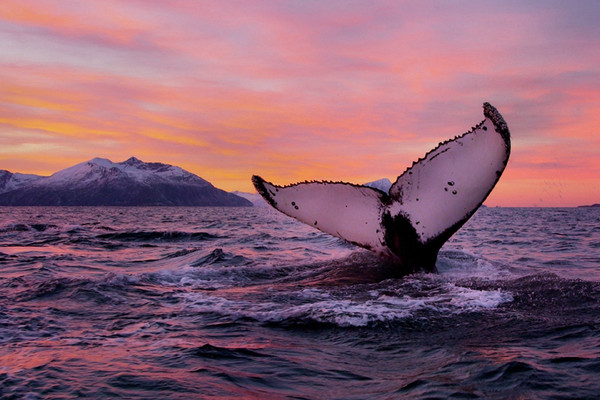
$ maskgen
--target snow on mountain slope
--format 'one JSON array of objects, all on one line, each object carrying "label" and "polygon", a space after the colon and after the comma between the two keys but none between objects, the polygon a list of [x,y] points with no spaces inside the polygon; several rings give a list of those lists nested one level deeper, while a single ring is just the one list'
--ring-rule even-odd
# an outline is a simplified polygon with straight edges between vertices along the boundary
[{"label": "snow on mountain slope", "polygon": [[392,185],[392,182],[387,178],[383,178],[378,180],[370,182],[364,184],[364,186],[367,186],[378,189],[386,193],[389,193],[389,190]]},{"label": "snow on mountain slope", "polygon": [[252,206],[251,202],[217,188],[205,180],[179,167],[161,163],[146,163],[134,157],[119,163],[102,158],[96,158],[59,171],[48,177],[27,176],[22,174],[13,174],[7,171],[0,171],[0,205],[103,205],[126,206],[149,205],[190,206]]},{"label": "snow on mountain slope", "polygon": [[132,157],[127,160],[119,163],[114,163],[107,159],[101,158],[97,158],[81,163],[57,172],[43,181],[44,185],[54,185],[85,186],[91,183],[96,183],[100,181],[106,181],[122,179],[126,179],[143,184],[150,184],[164,182],[183,182],[203,186],[212,186],[210,183],[195,175],[178,167],[166,164],[158,163],[146,163],[134,157]]},{"label": "snow on mountain slope", "polygon": [[268,204],[264,198],[260,195],[257,193],[251,193],[238,191],[234,191],[230,193],[246,199],[250,201],[256,207],[264,207],[268,206]]},{"label": "snow on mountain slope", "polygon": [[30,174],[12,173],[8,171],[4,170],[0,170],[0,193],[18,189],[24,186],[29,185],[44,178],[44,177],[37,175]]}]

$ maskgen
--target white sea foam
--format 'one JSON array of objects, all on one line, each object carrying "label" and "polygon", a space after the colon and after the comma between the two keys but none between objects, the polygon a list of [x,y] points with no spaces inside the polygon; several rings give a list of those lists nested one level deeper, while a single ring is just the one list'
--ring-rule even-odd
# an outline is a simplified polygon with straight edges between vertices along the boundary
[{"label": "white sea foam", "polygon": [[447,283],[436,289],[437,294],[426,296],[414,296],[404,295],[397,297],[387,294],[380,295],[377,291],[369,291],[370,298],[359,299],[364,293],[350,293],[345,297],[340,297],[332,293],[319,289],[302,289],[284,301],[277,303],[271,301],[255,302],[232,300],[204,292],[188,293],[182,294],[184,304],[201,313],[214,313],[233,318],[250,318],[261,322],[290,323],[314,322],[334,324],[343,327],[355,327],[366,326],[373,323],[389,323],[415,317],[421,312],[436,313],[443,317],[468,312],[476,312],[497,308],[500,304],[512,301],[512,294],[496,290],[478,290],[457,286],[451,283]]}]

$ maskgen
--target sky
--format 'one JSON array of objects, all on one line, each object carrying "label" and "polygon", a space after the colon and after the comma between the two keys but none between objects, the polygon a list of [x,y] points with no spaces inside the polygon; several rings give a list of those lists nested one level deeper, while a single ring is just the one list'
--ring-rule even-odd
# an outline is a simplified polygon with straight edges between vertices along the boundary
[{"label": "sky", "polygon": [[181,166],[225,190],[254,191],[249,178],[255,173],[279,185],[308,180],[329,180],[362,183],[386,177],[394,181],[406,168],[440,142],[465,132],[482,120],[482,102],[490,102],[502,113],[512,134],[512,155],[504,174],[485,204],[491,206],[573,206],[600,202],[600,3],[596,1],[486,1],[315,1],[80,0],[1,0],[0,5],[0,170],[46,175],[98,156],[120,162],[131,157]]}]

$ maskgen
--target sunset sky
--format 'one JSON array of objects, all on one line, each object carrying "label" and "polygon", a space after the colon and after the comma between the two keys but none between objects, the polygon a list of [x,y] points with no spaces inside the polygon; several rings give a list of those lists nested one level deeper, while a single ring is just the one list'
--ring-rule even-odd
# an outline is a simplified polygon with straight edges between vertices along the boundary
[{"label": "sunset sky", "polygon": [[503,114],[511,130],[513,150],[508,167],[486,204],[492,206],[571,206],[600,202],[600,1],[586,1],[211,1],[113,0],[91,1],[40,1],[1,0],[0,9],[0,170],[47,175],[96,156],[122,162],[131,156],[180,166],[227,190],[253,191],[250,178],[254,173],[281,185],[302,180],[340,180],[360,183],[386,177],[393,180],[413,162],[442,141],[464,132],[482,120],[482,102],[489,101]]}]

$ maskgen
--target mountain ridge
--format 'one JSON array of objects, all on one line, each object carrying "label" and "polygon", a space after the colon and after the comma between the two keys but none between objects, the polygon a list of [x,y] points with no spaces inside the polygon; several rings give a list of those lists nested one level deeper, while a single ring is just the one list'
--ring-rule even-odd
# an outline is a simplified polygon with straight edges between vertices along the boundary
[{"label": "mountain ridge", "polygon": [[131,157],[125,161],[116,163],[104,158],[95,158],[61,170],[49,176],[29,175],[0,170],[0,205],[27,206],[246,206],[253,206],[250,201],[215,187],[208,181],[177,166],[156,162],[144,162],[135,157]]}]

